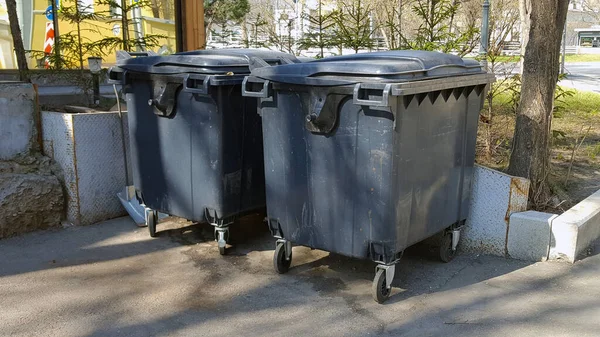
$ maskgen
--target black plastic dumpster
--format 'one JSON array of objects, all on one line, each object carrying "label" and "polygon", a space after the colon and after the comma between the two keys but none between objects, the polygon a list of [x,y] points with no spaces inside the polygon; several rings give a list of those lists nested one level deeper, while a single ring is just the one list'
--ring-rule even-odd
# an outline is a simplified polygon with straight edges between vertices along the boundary
[{"label": "black plastic dumpster", "polygon": [[146,208],[146,220],[151,236],[156,236],[157,211],[199,222],[206,221],[215,226],[215,238],[219,243],[219,251],[224,255],[229,225],[239,216],[265,207],[265,196],[261,118],[257,114],[257,100],[241,97],[241,83],[252,67],[298,62],[293,56],[283,53],[252,50],[234,49],[230,50],[207,50],[188,52],[165,56],[132,57],[122,53],[117,65],[110,72],[111,80],[122,83],[127,102],[133,178],[137,197]]},{"label": "black plastic dumpster", "polygon": [[392,51],[326,58],[308,63],[256,69],[243,83],[244,96],[259,97],[263,128],[268,222],[271,231],[278,239],[274,259],[275,268],[280,273],[286,272],[291,264],[292,243],[377,262],[376,274],[373,284],[373,296],[379,303],[389,296],[396,264],[406,247],[437,234],[444,235],[440,252],[441,259],[448,262],[455,254],[461,227],[467,217],[471,186],[478,118],[486,87],[493,79],[493,75],[486,74],[477,62],[441,53],[417,51]]}]

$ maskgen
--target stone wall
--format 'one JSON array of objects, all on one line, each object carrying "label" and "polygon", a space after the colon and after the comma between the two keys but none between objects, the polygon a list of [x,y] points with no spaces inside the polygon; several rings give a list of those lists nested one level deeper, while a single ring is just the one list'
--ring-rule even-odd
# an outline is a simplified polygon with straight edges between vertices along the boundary
[{"label": "stone wall", "polygon": [[63,192],[57,176],[60,172],[50,159],[41,155],[38,137],[39,114],[37,106],[37,96],[33,84],[13,82],[0,83],[0,238],[7,237],[35,230],[59,226],[64,210]]},{"label": "stone wall", "polygon": [[14,83],[0,83],[0,160],[10,160],[19,156],[27,156],[36,146],[37,131],[36,127],[37,117],[36,112],[37,109],[35,100],[36,96],[35,90],[32,84],[12,82]]},{"label": "stone wall", "polygon": [[31,231],[59,226],[64,208],[63,192],[59,180],[54,173],[56,170],[49,158],[37,154],[20,157],[9,161],[0,161],[0,239]]}]

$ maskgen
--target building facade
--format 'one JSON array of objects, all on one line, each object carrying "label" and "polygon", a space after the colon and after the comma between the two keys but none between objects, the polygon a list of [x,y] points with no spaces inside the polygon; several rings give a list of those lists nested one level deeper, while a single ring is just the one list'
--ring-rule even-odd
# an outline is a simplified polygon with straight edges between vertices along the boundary
[{"label": "building facade", "polygon": [[[129,12],[131,23],[127,28],[131,38],[142,37],[148,35],[160,35],[157,50],[174,51],[176,45],[173,0],[151,0],[152,6],[136,9]],[[47,29],[53,25],[51,16],[52,0],[16,0],[20,26],[25,50],[43,52],[47,39]],[[107,37],[122,37],[121,11],[117,8],[110,8],[110,6],[100,4],[94,0],[79,0],[78,4],[81,12],[89,14],[96,13],[98,18],[94,20],[86,20],[81,23],[81,39],[85,42],[99,41]],[[15,68],[16,63],[12,54],[12,40],[8,26],[8,16],[6,12],[5,0],[0,0],[0,68]],[[59,9],[58,14],[58,23],[59,41],[61,34],[77,31],[76,24],[70,22],[63,17],[61,12],[65,7],[74,6],[76,0],[55,0]],[[101,56],[107,65],[113,64],[115,60],[115,52],[110,52],[106,55],[84,55],[84,60],[91,56]],[[32,68],[39,67],[41,62],[30,55],[29,66]],[[128,5],[134,4],[139,0],[126,0]]]}]

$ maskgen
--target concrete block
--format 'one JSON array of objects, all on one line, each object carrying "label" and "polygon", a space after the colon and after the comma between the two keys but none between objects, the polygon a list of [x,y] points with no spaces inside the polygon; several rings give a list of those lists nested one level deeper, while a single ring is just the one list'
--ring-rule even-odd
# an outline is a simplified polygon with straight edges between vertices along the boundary
[{"label": "concrete block", "polygon": [[529,190],[529,182],[526,178],[514,177],[476,164],[474,172],[471,199],[469,213],[465,228],[461,234],[461,248],[466,251],[503,256],[507,253],[507,242],[509,218],[512,213],[525,211],[527,207],[527,202]]},{"label": "concrete block", "polygon": [[36,93],[32,84],[15,82],[11,83],[0,83],[0,160],[11,160],[18,156],[28,155],[34,147],[37,138],[36,125],[37,116],[36,115]]},{"label": "concrete block", "polygon": [[67,220],[76,225],[88,225],[127,214],[116,195],[126,186],[126,171],[122,147],[120,121],[117,112],[76,113],[42,112],[42,123],[44,147],[44,153],[55,160],[63,170],[63,182],[67,195]]},{"label": "concrete block", "polygon": [[559,216],[552,221],[550,251],[549,258],[554,260],[559,259],[574,262],[582,252],[588,248],[592,242],[600,237],[600,190],[599,190]]},{"label": "concrete block", "polygon": [[0,239],[36,230],[45,229],[59,226],[64,207],[63,193],[62,188],[56,176],[42,172],[16,173],[0,173]]},{"label": "concrete block", "polygon": [[507,244],[508,255],[512,258],[529,261],[546,261],[548,258],[551,236],[551,226],[552,222],[558,215],[554,214],[534,211],[525,211],[527,212],[514,213],[510,216],[508,237]]}]

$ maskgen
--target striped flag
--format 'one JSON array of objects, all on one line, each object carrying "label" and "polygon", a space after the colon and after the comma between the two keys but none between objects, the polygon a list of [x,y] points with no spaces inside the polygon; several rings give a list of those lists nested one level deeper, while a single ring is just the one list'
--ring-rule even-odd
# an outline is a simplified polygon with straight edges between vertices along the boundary
[{"label": "striped flag", "polygon": [[[53,22],[46,22],[46,29],[44,47],[44,51],[46,55],[48,55],[52,53],[53,47],[54,46],[55,36]],[[45,68],[49,68],[50,64],[48,57],[46,57],[45,64]]]}]

